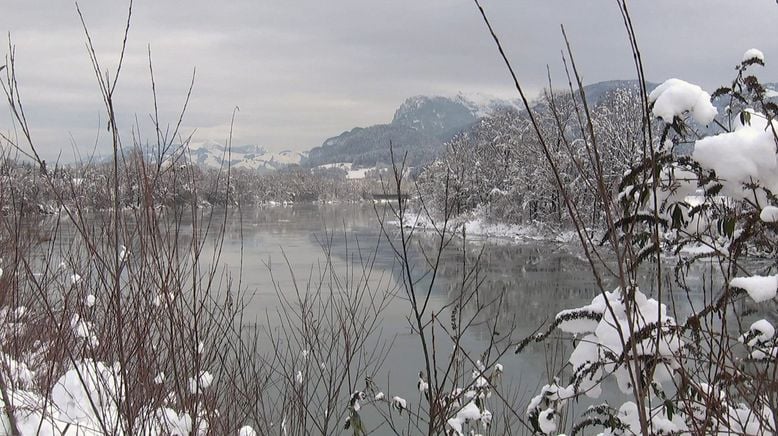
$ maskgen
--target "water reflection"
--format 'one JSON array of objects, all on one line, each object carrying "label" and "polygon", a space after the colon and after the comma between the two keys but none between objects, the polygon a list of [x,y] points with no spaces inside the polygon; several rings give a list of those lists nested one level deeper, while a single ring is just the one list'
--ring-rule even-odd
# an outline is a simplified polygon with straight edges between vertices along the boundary
[{"label": "water reflection", "polygon": [[[306,206],[267,208],[229,213],[222,259],[234,273],[238,272],[241,250],[243,254],[243,285],[254,298],[248,308],[251,315],[263,320],[267,311],[276,308],[275,286],[282,291],[292,292],[295,282],[316,276],[326,252],[331,253],[334,270],[359,262],[361,250],[375,257],[373,275],[387,287],[398,289],[402,279],[394,251],[383,235],[372,205]],[[466,245],[456,239],[445,249],[430,300],[430,309],[436,311],[461,294],[463,272],[469,271],[478,259],[477,272],[469,278],[466,288],[479,287],[479,321],[499,320],[498,330],[507,335],[513,328],[516,337],[527,336],[546,323],[559,310],[586,304],[597,292],[587,264],[560,246],[539,244],[524,246],[482,242]],[[412,398],[418,371],[423,365],[417,337],[413,335],[407,318],[411,308],[405,299],[397,298],[384,313],[383,334],[394,339],[394,348],[386,364],[398,388]],[[503,358],[507,374],[523,381],[518,397],[525,398],[535,391],[539,382],[545,379],[547,352],[543,345],[538,345],[517,356],[510,353]],[[425,292],[432,277],[424,274],[426,265],[424,252],[431,253],[436,249],[436,238],[430,235],[417,234],[411,244],[410,259],[416,277],[420,279],[416,289]],[[485,324],[476,323],[465,339],[464,345],[476,355],[488,347],[489,332]],[[472,300],[463,311],[469,316],[477,311]],[[498,304],[485,305],[484,302],[499,300]],[[390,229],[391,237],[397,229]]]}]

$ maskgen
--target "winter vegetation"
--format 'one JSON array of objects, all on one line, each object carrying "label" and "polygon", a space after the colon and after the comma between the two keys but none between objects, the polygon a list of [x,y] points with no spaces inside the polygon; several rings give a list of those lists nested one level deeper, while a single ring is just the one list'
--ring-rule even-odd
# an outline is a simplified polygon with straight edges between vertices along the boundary
[{"label": "winter vegetation", "polygon": [[[122,154],[118,163],[120,173],[118,200],[119,208],[139,208],[148,194],[156,207],[179,207],[194,202],[202,207],[225,206],[261,206],[282,204],[339,201],[350,202],[370,200],[373,194],[382,192],[378,174],[370,178],[367,170],[363,170],[355,177],[348,170],[336,168],[307,168],[292,164],[270,172],[258,172],[253,168],[229,168],[229,183],[226,182],[228,167],[214,168],[194,162],[192,157],[183,152],[161,160],[151,159],[139,149]],[[16,203],[3,202],[2,209],[7,214],[14,208],[20,208],[24,214],[55,214],[63,207],[74,207],[76,203],[85,210],[107,210],[114,206],[112,194],[105,190],[106,181],[111,179],[112,163],[85,162],[78,164],[44,166],[21,159],[18,152],[10,148],[5,151],[0,169],[6,191],[3,195],[16,199]],[[144,172],[155,171],[155,179],[147,186],[142,185]]]},{"label": "winter vegetation", "polygon": [[[778,341],[773,323],[778,282],[775,260],[778,226],[778,108],[757,74],[769,58],[756,48],[745,51],[727,85],[711,92],[681,79],[669,78],[655,87],[646,82],[626,1],[618,1],[634,56],[638,82],[590,99],[582,82],[569,41],[564,58],[568,89],[561,91],[551,83],[539,102],[529,102],[486,12],[475,2],[520,95],[523,108],[507,107],[474,122],[472,107],[448,108],[459,121],[475,125],[455,137],[445,126],[429,125],[446,151],[421,170],[405,144],[387,146],[391,166],[387,171],[356,169],[353,162],[321,160],[314,170],[293,165],[260,175],[254,168],[202,167],[180,147],[187,139],[154,115],[152,154],[117,122],[113,92],[120,77],[122,57],[107,69],[95,53],[87,24],[83,24],[114,150],[109,162],[51,167],[40,158],[24,110],[12,45],[1,84],[17,134],[3,134],[0,174],[0,432],[13,435],[398,434],[456,435],[513,434],[732,434],[765,435],[776,433]],[[247,288],[222,262],[227,208],[281,203],[365,199],[378,191],[397,200],[375,208],[376,222],[394,253],[398,280],[394,287],[375,276],[376,249],[346,246],[347,267],[335,265],[331,244],[322,243],[323,261],[306,272],[269,268],[269,275],[290,274],[292,290],[275,285],[277,309],[264,313],[265,320],[247,318]],[[480,258],[484,251],[469,246],[472,234],[535,236],[541,231],[556,235],[557,242],[576,243],[598,286],[587,305],[561,310],[533,332],[517,330],[517,317],[500,311],[512,290],[486,293]],[[394,341],[381,324],[388,306],[400,301],[420,366],[412,380],[396,378],[386,364]],[[550,360],[537,393],[530,399],[518,399],[506,362],[533,347],[545,347],[564,357]],[[442,306],[430,301],[445,269],[444,252],[462,246],[458,279],[450,283]],[[398,113],[392,126],[411,135],[413,121]],[[706,270],[702,281],[688,280],[693,265]],[[329,145],[348,148],[358,130]],[[475,329],[485,340],[474,347],[469,339]],[[54,215],[46,221],[29,219],[40,212]]]}]

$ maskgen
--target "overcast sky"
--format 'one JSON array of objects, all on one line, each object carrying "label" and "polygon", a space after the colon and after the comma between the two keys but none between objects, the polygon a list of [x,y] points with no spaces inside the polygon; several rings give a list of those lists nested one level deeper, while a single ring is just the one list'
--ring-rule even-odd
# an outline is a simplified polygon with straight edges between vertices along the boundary
[{"label": "overcast sky", "polygon": [[[411,95],[481,94],[514,98],[510,79],[471,0],[223,0],[135,0],[127,54],[116,97],[126,144],[130,142],[130,126],[138,117],[144,142],[155,135],[146,123],[153,108],[147,52],[151,46],[161,114],[164,121],[174,124],[195,67],[196,77],[192,100],[184,124],[184,133],[195,132],[194,141],[225,141],[233,108],[238,106],[234,144],[256,143],[273,150],[307,150],[352,127],[389,122],[398,104]],[[96,142],[103,148],[107,142],[99,92],[85,48],[85,38],[73,3],[57,0],[3,0],[0,30],[10,34],[15,48],[20,87],[36,143],[48,159],[74,160],[73,143],[87,153]],[[677,77],[700,84],[709,91],[730,80],[744,51],[755,46],[765,53],[767,64],[761,75],[765,82],[778,79],[772,60],[778,61],[778,6],[774,0],[727,1],[655,0],[632,2],[632,11],[649,81]],[[616,1],[540,0],[482,0],[523,84],[534,94],[545,86],[547,64],[555,78],[562,78],[560,24],[565,24],[585,83],[636,77]],[[126,1],[82,0],[80,4],[103,66],[115,68],[127,9]],[[13,128],[6,110],[0,118],[0,129],[7,133]]]}]

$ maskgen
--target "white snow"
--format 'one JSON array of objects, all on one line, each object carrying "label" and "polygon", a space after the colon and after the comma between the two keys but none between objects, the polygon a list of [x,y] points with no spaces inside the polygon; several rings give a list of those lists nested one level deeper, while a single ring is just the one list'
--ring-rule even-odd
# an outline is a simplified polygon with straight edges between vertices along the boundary
[{"label": "white snow", "polygon": [[92,294],[90,294],[86,296],[85,302],[86,306],[91,307],[93,307],[94,306],[96,302],[96,297]]},{"label": "white snow", "polygon": [[[121,398],[123,391],[119,365],[108,366],[101,362],[96,362],[89,360],[84,360],[68,371],[59,379],[52,389],[51,396],[52,401],[59,409],[62,419],[75,424],[94,429],[100,428],[99,424],[100,420],[110,420],[106,424],[108,428],[116,428],[115,422],[118,418],[117,400]],[[94,402],[94,407],[90,404]]]},{"label": "white snow", "polygon": [[204,370],[199,373],[198,377],[193,377],[189,379],[189,389],[190,393],[195,394],[199,394],[203,390],[208,388],[212,384],[214,377],[210,372]]},{"label": "white snow", "polygon": [[538,423],[542,432],[548,435],[554,433],[557,428],[556,415],[556,411],[552,408],[548,408],[541,412],[538,419]]},{"label": "white snow", "polygon": [[[746,335],[741,335],[738,340],[751,347],[761,344],[765,344],[773,338],[775,334],[775,328],[770,322],[764,319],[762,319],[755,322],[750,326],[749,331]],[[750,338],[746,343],[746,338]]]},{"label": "white snow", "polygon": [[419,378],[417,385],[418,388],[420,393],[422,394],[426,393],[429,389],[429,384],[421,378]]},{"label": "white snow", "polygon": [[376,167],[372,167],[357,169],[353,169],[353,164],[349,162],[339,162],[337,163],[333,163],[323,164],[316,167],[313,169],[329,169],[334,168],[341,169],[346,171],[346,179],[353,180],[357,180],[365,178],[368,172],[378,169]]},{"label": "white snow", "polygon": [[95,347],[99,346],[99,341],[96,335],[92,334],[93,323],[88,321],[82,320],[80,316],[77,313],[72,316],[70,324],[74,334],[78,338],[87,340],[91,347]]},{"label": "white snow", "polygon": [[778,207],[772,206],[765,206],[760,213],[760,220],[767,223],[773,223],[778,222]]},{"label": "white snow", "polygon": [[402,410],[407,409],[407,404],[406,400],[398,396],[394,396],[392,399],[392,405],[396,408],[402,411]]},{"label": "white snow", "polygon": [[764,56],[763,52],[755,48],[751,48],[744,53],[742,60],[743,63],[752,59],[756,59],[764,63]]},{"label": "white snow", "polygon": [[27,389],[34,387],[35,379],[35,373],[29,369],[26,363],[17,361],[7,354],[0,352],[0,366],[10,378],[17,387],[21,387]]},{"label": "white snow", "polygon": [[739,277],[735,278],[730,281],[730,286],[744,289],[754,301],[758,303],[774,299],[778,290],[778,276],[753,276],[749,277]]},{"label": "white snow", "polygon": [[581,333],[593,332],[599,323],[598,316],[601,316],[605,309],[604,300],[600,294],[593,300],[592,304],[576,309],[563,310],[556,315],[556,320],[560,321],[559,329],[565,332],[578,334]]},{"label": "white snow", "polygon": [[316,167],[313,169],[330,169],[335,168],[342,169],[346,171],[350,170],[351,169],[353,164],[350,162],[336,162],[338,163],[333,163],[323,164]]},{"label": "white snow", "polygon": [[755,183],[774,192],[778,192],[778,162],[776,158],[776,146],[772,131],[768,127],[763,115],[753,112],[747,125],[738,124],[735,131],[702,138],[695,143],[693,158],[705,168],[713,169],[722,181],[723,188],[721,193],[736,199],[748,199],[762,205],[767,205],[767,195],[759,189],[754,192],[743,187],[743,183]]},{"label": "white snow", "polygon": [[188,147],[193,159],[200,159],[199,163],[212,168],[222,168],[231,163],[232,168],[241,168],[253,170],[264,169],[279,169],[289,165],[299,164],[306,154],[289,150],[285,150],[278,152],[270,152],[259,146],[234,146],[228,155],[226,146],[215,141],[206,141],[204,142],[191,142]]},{"label": "white snow", "polygon": [[247,425],[239,429],[238,436],[257,436],[257,433],[252,427]]},{"label": "white snow", "polygon": [[[17,362],[0,353],[0,358],[7,369],[7,373],[13,380],[6,392],[10,401],[8,406],[0,398],[0,411],[13,410],[21,436],[77,434],[83,436],[96,436],[105,434],[104,428],[110,433],[121,435],[126,425],[118,409],[119,402],[123,401],[124,385],[121,375],[121,366],[117,363],[111,365],[88,359],[76,362],[55,382],[48,399],[35,393],[23,390],[33,388],[35,375],[25,364]],[[155,436],[186,436],[191,435],[206,436],[209,427],[205,411],[201,411],[194,420],[188,413],[180,413],[168,407],[154,408],[150,405],[144,407],[146,419],[137,422],[134,433]],[[0,434],[11,434],[9,421],[5,413],[0,413]],[[211,383],[211,375],[206,373],[200,376],[203,386]],[[243,432],[238,435],[250,436],[257,433]],[[68,433],[62,433],[68,427]]]},{"label": "white snow", "polygon": [[374,168],[362,168],[364,169],[350,170],[347,173],[346,178],[350,180],[364,179],[369,171],[374,170]]},{"label": "white snow", "polygon": [[775,333],[775,329],[771,323],[764,319],[762,319],[753,323],[750,328],[751,331],[760,332],[758,339],[762,342],[768,341],[773,338]]},{"label": "white snow", "polygon": [[680,117],[689,112],[698,123],[708,126],[717,114],[717,110],[712,104],[710,95],[698,86],[679,79],[672,78],[667,80],[652,91],[648,98],[653,104],[652,114],[669,123],[676,116]]},{"label": "white snow", "polygon": [[459,410],[454,418],[449,419],[447,422],[457,435],[462,436],[464,435],[463,431],[463,427],[467,422],[480,420],[482,415],[480,410],[474,402],[470,402]]}]

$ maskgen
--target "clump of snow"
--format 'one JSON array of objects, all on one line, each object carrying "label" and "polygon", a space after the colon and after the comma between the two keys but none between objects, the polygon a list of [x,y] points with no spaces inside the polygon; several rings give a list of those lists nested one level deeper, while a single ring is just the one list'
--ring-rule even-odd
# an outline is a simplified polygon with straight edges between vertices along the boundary
[{"label": "clump of snow", "polygon": [[18,306],[13,312],[13,317],[16,322],[19,322],[23,318],[27,311],[27,308],[24,306]]},{"label": "clump of snow", "polygon": [[730,286],[744,289],[753,300],[758,303],[770,300],[775,298],[778,287],[778,276],[753,276],[749,277],[739,277],[735,278],[730,281]]},{"label": "clump of snow", "polygon": [[778,222],[778,207],[772,206],[765,206],[760,213],[760,220],[767,223],[771,223]]},{"label": "clump of snow", "polygon": [[96,297],[92,294],[88,294],[85,300],[85,302],[86,306],[91,307],[93,307],[94,306],[96,302]]},{"label": "clump of snow", "polygon": [[404,399],[398,396],[394,396],[392,399],[391,403],[393,407],[394,407],[400,411],[407,409],[407,401]]},{"label": "clump of snow", "polygon": [[575,309],[563,310],[556,315],[556,319],[559,323],[559,329],[568,333],[582,333],[593,332],[596,328],[606,307],[605,303],[605,299],[602,295],[598,295],[593,299],[591,304],[580,308]]},{"label": "clump of snow", "polygon": [[79,274],[75,273],[70,276],[70,281],[72,285],[75,285],[81,281],[81,277]]},{"label": "clump of snow", "polygon": [[[474,402],[470,402],[456,413],[456,416],[448,420],[447,423],[456,434],[460,436],[464,436],[463,427],[468,422],[481,420],[483,415],[478,406]],[[489,413],[489,419],[491,419],[491,413]]]},{"label": "clump of snow", "polygon": [[762,319],[753,323],[746,334],[740,336],[739,341],[744,343],[749,346],[755,346],[759,344],[765,344],[773,338],[775,334],[775,328],[770,322],[764,319]]},{"label": "clump of snow", "polygon": [[531,422],[535,423],[537,427],[547,434],[554,432],[556,429],[556,418],[559,412],[565,405],[568,399],[572,398],[575,394],[575,390],[573,386],[564,388],[559,385],[559,381],[556,377],[552,383],[544,385],[539,394],[532,398],[527,408],[527,414]]},{"label": "clump of snow", "polygon": [[765,342],[773,338],[775,333],[775,329],[769,321],[763,319],[753,323],[749,329],[760,333],[758,338],[761,342]]},{"label": "clump of snow", "polygon": [[722,430],[726,430],[728,434],[768,435],[773,433],[775,427],[773,414],[771,410],[767,405],[763,406],[761,411],[751,409],[744,404],[740,404],[737,408],[729,406],[728,411],[729,416],[727,422],[727,426],[722,425]]},{"label": "clump of snow", "polygon": [[380,401],[384,399],[385,398],[385,394],[383,392],[379,392],[375,395],[374,400],[376,401]]},{"label": "clump of snow", "polygon": [[676,117],[680,117],[687,112],[691,114],[696,121],[706,126],[713,120],[717,113],[717,109],[711,104],[711,96],[700,87],[676,78],[667,80],[652,91],[649,96],[649,101],[653,103],[652,114],[669,123]]},{"label": "clump of snow", "polygon": [[721,194],[737,199],[749,199],[759,204],[766,204],[767,196],[762,190],[744,189],[743,184],[757,184],[774,192],[778,192],[778,162],[776,158],[776,146],[775,139],[763,115],[753,112],[748,123],[744,124],[738,123],[735,131],[702,138],[695,143],[693,157],[701,166],[715,171],[723,186]]},{"label": "clump of snow", "polygon": [[157,410],[157,418],[165,430],[169,431],[171,435],[180,435],[182,436],[190,434],[193,426],[191,416],[187,413],[178,413],[171,409],[166,407]]},{"label": "clump of snow", "polygon": [[768,344],[764,344],[757,347],[751,350],[749,354],[749,358],[756,361],[775,360],[778,356],[778,346]]},{"label": "clump of snow", "polygon": [[[649,420],[650,434],[687,434],[689,429],[685,422],[682,412],[678,411],[672,415],[672,419],[668,418],[668,414],[663,405],[650,409],[646,407],[646,416]],[[619,434],[641,434],[641,430],[638,406],[633,401],[628,401],[620,406],[616,417],[625,428],[625,432],[620,431],[613,429],[607,429],[602,435],[609,436]]]},{"label": "clump of snow", "polygon": [[350,400],[350,406],[353,411],[357,412],[361,409],[361,405],[360,401],[364,401],[368,398],[364,391],[357,391],[352,394]]},{"label": "clump of snow", "polygon": [[164,372],[159,372],[155,377],[153,381],[154,383],[159,385],[160,384],[164,383],[165,379],[165,375]]},{"label": "clump of snow", "polygon": [[247,425],[239,429],[238,436],[257,436],[257,433],[252,427]]},{"label": "clump of snow", "polygon": [[51,393],[51,399],[53,403],[60,411],[60,417],[70,423],[90,428],[100,428],[99,422],[103,421],[107,428],[116,428],[116,422],[119,418],[117,403],[121,400],[124,389],[119,365],[108,365],[88,359],[78,363],[64,374],[55,384]]},{"label": "clump of snow", "polygon": [[539,413],[538,422],[541,431],[545,434],[551,434],[555,432],[557,428],[556,415],[556,411],[552,408],[548,408]]},{"label": "clump of snow", "polygon": [[190,393],[195,394],[199,394],[203,390],[208,388],[212,384],[214,376],[210,372],[206,371],[201,371],[197,377],[193,377],[189,379],[189,389]]},{"label": "clump of snow", "polygon": [[14,385],[22,387],[26,389],[33,387],[35,379],[35,373],[30,369],[26,363],[18,361],[5,353],[0,352],[0,368],[2,368],[14,383]]},{"label": "clump of snow", "polygon": [[423,394],[427,393],[429,389],[429,384],[421,377],[420,377],[417,383],[417,389],[418,387],[420,393]]},{"label": "clump of snow", "polygon": [[301,371],[297,371],[295,378],[296,382],[301,385],[303,382],[304,381],[302,372]]},{"label": "clump of snow", "polygon": [[93,323],[88,321],[82,320],[80,316],[77,313],[72,316],[70,324],[74,334],[78,338],[87,340],[89,344],[93,347],[99,346],[99,341],[96,335],[92,333]]},{"label": "clump of snow", "polygon": [[[125,384],[121,375],[121,367],[118,363],[110,364],[88,359],[75,362],[54,384],[47,398],[26,389],[33,389],[35,373],[22,364],[0,352],[0,364],[6,369],[5,374],[11,378],[6,393],[11,404],[5,404],[0,397],[0,434],[12,434],[10,424],[6,413],[13,413],[20,434],[24,436],[31,435],[45,435],[76,434],[84,436],[99,436],[107,433],[122,434],[127,425],[117,405],[124,401]],[[137,421],[133,434],[182,436],[191,435],[204,436],[209,433],[208,412],[201,409],[194,418],[187,413],[180,413],[168,407],[143,406],[144,419]],[[205,372],[200,375],[200,385],[207,386],[213,381],[209,373]],[[248,436],[256,433],[239,433]]]},{"label": "clump of snow", "polygon": [[742,62],[746,62],[755,59],[761,62],[762,63],[764,63],[764,56],[763,52],[755,48],[751,48],[744,53],[742,60]]},{"label": "clump of snow", "polygon": [[[618,288],[612,292],[603,293],[594,298],[590,304],[580,308],[560,312],[557,316],[558,328],[578,335],[582,334],[568,360],[574,372],[567,387],[560,386],[556,378],[553,383],[544,386],[540,393],[532,399],[527,409],[527,416],[544,432],[557,430],[555,418],[567,401],[582,394],[596,399],[602,392],[601,382],[606,375],[613,375],[621,391],[627,395],[633,391],[628,367],[622,362],[638,360],[645,356],[651,356],[659,359],[651,381],[661,388],[662,383],[671,381],[679,364],[676,359],[676,353],[684,344],[675,329],[675,320],[668,315],[666,306],[642,293],[636,286],[625,290]],[[656,330],[661,330],[661,339],[657,341]],[[625,341],[632,343],[630,347],[624,348]],[[652,334],[645,334],[646,329],[651,329]]]}]

